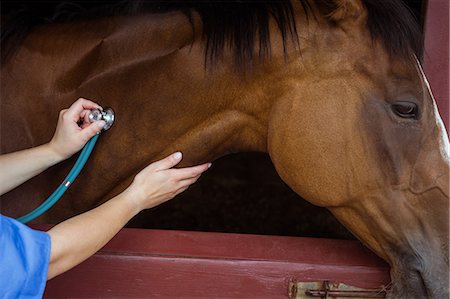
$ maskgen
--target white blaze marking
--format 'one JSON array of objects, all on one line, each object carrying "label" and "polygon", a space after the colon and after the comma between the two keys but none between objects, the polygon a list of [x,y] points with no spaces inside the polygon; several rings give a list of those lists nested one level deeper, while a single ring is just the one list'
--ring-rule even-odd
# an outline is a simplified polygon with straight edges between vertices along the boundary
[{"label": "white blaze marking", "polygon": [[447,132],[442,119],[439,113],[436,103],[435,103],[433,95],[431,94],[433,101],[434,108],[436,120],[437,125],[440,129],[441,136],[440,145],[441,152],[445,159],[450,163],[450,144]]},{"label": "white blaze marking", "polygon": [[439,127],[441,137],[439,143],[441,153],[445,160],[449,163],[450,163],[450,144],[447,132],[439,112],[438,109],[436,102],[433,95],[428,81],[419,62],[416,57],[417,64],[418,66],[424,82],[431,97],[433,103],[434,111],[436,121],[436,125]]}]

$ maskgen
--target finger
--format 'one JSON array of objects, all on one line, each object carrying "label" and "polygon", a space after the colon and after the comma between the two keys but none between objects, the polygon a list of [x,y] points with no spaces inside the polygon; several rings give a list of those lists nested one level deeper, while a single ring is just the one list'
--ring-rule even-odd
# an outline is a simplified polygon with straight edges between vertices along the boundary
[{"label": "finger", "polygon": [[59,112],[59,116],[60,118],[66,113],[68,109],[64,109]]},{"label": "finger", "polygon": [[205,171],[210,168],[211,164],[212,163],[205,163],[200,165],[189,167],[177,169],[175,170],[177,173],[177,178],[181,179],[185,179],[190,178],[197,176]]},{"label": "finger", "polygon": [[80,134],[83,140],[87,142],[88,140],[98,133],[99,133],[106,123],[102,120],[101,120],[90,124],[86,127],[81,130]]},{"label": "finger", "polygon": [[183,187],[177,190],[175,194],[175,196],[176,196],[181,193],[188,189],[190,185]]},{"label": "finger", "polygon": [[90,110],[87,109],[83,110],[80,114],[80,119],[82,119],[87,122],[89,119],[89,113],[92,111]]},{"label": "finger", "polygon": [[92,110],[83,110],[81,114],[80,115],[81,120],[82,118],[82,123],[80,127],[84,129],[85,128],[92,122],[89,119],[89,115],[91,111]]},{"label": "finger", "polygon": [[163,159],[158,161],[151,164],[157,170],[163,170],[171,168],[178,164],[182,159],[182,153],[180,152],[176,152]]},{"label": "finger", "polygon": [[185,179],[180,181],[180,184],[183,186],[189,186],[193,184],[200,178],[201,174],[199,175],[191,178]]},{"label": "finger", "polygon": [[89,110],[98,108],[102,108],[97,104],[89,100],[82,98],[80,98],[72,104],[69,108],[66,113],[68,117],[74,121],[78,121],[80,119],[81,113],[85,110]]}]

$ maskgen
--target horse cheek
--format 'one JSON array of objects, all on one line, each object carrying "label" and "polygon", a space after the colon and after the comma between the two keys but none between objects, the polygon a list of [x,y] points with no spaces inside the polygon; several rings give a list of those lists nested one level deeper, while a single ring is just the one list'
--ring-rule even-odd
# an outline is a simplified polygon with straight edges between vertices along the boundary
[{"label": "horse cheek", "polygon": [[345,142],[346,138],[342,138],[343,128],[336,116],[329,115],[333,112],[320,109],[321,105],[303,105],[297,104],[293,101],[287,101],[274,107],[269,121],[268,140],[268,151],[276,169],[282,179],[299,195],[315,205],[326,207],[341,205],[347,198],[347,187],[344,172],[346,166],[344,162],[345,152]]}]

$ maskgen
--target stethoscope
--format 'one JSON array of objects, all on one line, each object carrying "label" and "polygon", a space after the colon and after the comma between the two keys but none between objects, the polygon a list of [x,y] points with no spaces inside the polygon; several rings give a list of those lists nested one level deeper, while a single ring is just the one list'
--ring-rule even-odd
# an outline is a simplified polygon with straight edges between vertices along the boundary
[{"label": "stethoscope", "polygon": [[[84,166],[88,159],[100,135],[100,133],[98,133],[87,142],[81,151],[79,156],[73,167],[62,183],[59,186],[43,203],[31,212],[17,219],[19,222],[26,223],[40,216],[54,205],[62,196],[69,187],[74,181]],[[90,111],[88,118],[91,123],[95,121],[104,120],[105,124],[101,131],[103,132],[111,128],[115,119],[114,111],[110,108],[106,108],[102,109],[94,109]]]}]

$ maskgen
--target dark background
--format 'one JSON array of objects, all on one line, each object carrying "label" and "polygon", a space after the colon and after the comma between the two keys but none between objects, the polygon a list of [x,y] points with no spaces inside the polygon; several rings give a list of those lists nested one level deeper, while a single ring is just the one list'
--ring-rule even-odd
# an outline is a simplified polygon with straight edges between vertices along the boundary
[{"label": "dark background", "polygon": [[261,153],[241,153],[227,156],[214,162],[212,167],[193,185],[185,192],[174,199],[151,210],[143,212],[133,219],[129,226],[134,227],[142,227],[143,222],[145,228],[153,228],[204,231],[281,235],[344,238],[353,238],[348,232],[326,209],[317,207],[302,199],[287,186],[278,176],[268,155]]}]

